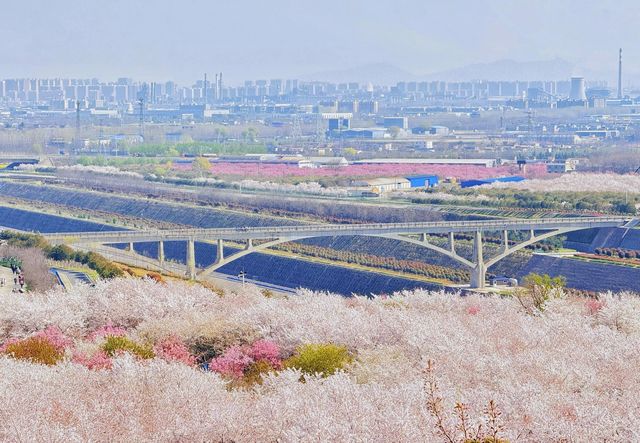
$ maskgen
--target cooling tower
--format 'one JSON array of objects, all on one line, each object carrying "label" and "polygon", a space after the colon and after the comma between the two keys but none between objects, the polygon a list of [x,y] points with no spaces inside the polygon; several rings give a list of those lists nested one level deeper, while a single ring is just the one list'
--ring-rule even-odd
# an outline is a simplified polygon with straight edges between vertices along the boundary
[{"label": "cooling tower", "polygon": [[582,100],[582,101],[586,100],[586,94],[585,81],[583,77],[571,77],[571,87],[569,99],[572,100]]}]

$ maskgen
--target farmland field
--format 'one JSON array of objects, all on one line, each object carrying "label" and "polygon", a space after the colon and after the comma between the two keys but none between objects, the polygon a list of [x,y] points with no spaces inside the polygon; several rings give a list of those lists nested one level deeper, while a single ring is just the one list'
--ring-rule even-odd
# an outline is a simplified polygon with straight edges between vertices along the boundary
[{"label": "farmland field", "polygon": [[[431,174],[443,177],[452,177],[460,180],[489,178],[498,176],[513,175],[521,173],[516,166],[503,166],[488,168],[483,166],[465,165],[396,164],[363,164],[353,165],[337,168],[301,168],[296,165],[239,163],[216,162],[212,164],[210,171],[212,175],[236,178],[247,178],[267,180],[273,180],[291,178],[310,180],[329,177],[364,178],[401,176],[415,174]],[[534,177],[546,175],[546,167],[542,165],[531,165],[527,170],[527,176]],[[176,164],[173,168],[187,170],[191,169],[191,165],[184,165]]]},{"label": "farmland field", "polygon": [[640,269],[603,263],[597,263],[575,259],[559,258],[547,256],[534,255],[531,259],[521,270],[519,274],[520,278],[530,273],[541,273],[553,276],[562,276],[566,278],[568,287],[596,292],[603,291],[631,291],[640,292]]},{"label": "farmland field", "polygon": [[[425,282],[362,271],[265,254],[255,253],[242,258],[223,267],[218,272],[234,276],[243,270],[247,273],[247,278],[292,288],[302,287],[348,295],[354,294],[369,294],[374,291],[387,293],[414,288],[436,288],[437,286]],[[119,230],[113,226],[26,211],[0,206],[0,226],[45,233],[55,232]],[[196,243],[196,261],[199,266],[208,266],[214,262],[216,254],[216,246],[208,243]],[[182,242],[166,242],[165,253],[167,259],[184,263],[186,255],[186,244]],[[135,245],[135,250],[141,254],[153,257],[157,256],[157,243],[140,243]],[[228,256],[233,248],[224,248]]]}]

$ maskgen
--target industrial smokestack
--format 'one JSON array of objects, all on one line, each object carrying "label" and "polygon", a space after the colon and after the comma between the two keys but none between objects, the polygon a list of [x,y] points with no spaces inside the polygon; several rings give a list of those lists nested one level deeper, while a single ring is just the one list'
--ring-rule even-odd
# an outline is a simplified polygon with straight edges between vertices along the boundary
[{"label": "industrial smokestack", "polygon": [[622,99],[623,98],[622,79],[622,48],[620,48],[619,51],[619,56],[618,77],[618,91],[617,95],[618,99]]},{"label": "industrial smokestack", "polygon": [[219,100],[219,76],[217,72],[215,75],[215,82],[214,97],[216,101]]},{"label": "industrial smokestack", "polygon": [[220,101],[222,99],[222,95],[223,79],[223,74],[224,73],[220,72],[219,77],[218,92]]}]

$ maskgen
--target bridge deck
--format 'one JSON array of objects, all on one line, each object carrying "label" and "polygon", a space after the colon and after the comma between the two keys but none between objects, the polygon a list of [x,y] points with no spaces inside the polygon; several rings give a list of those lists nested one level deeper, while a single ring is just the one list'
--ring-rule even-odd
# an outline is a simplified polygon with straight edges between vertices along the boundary
[{"label": "bridge deck", "polygon": [[352,235],[362,235],[373,236],[395,234],[420,234],[424,233],[439,234],[484,231],[548,230],[565,229],[581,229],[611,227],[619,227],[636,220],[629,217],[586,217],[584,218],[526,219],[466,221],[392,223],[367,224],[282,226],[276,227],[250,227],[205,229],[197,228],[158,230],[130,231],[84,232],[44,234],[46,238],[53,242],[80,243],[98,242],[103,243],[116,243],[158,241],[212,240],[218,239],[233,240],[287,238],[326,237]]}]

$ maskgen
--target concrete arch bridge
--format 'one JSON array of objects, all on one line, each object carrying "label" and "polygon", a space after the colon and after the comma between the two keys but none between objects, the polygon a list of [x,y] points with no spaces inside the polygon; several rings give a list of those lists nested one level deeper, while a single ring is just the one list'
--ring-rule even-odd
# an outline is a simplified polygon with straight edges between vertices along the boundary
[{"label": "concrete arch bridge", "polygon": [[[186,261],[188,277],[194,279],[202,278],[231,262],[245,256],[283,243],[311,238],[345,236],[367,236],[387,238],[420,246],[442,254],[461,264],[471,271],[470,288],[484,288],[487,269],[504,258],[532,244],[551,237],[585,229],[620,227],[631,229],[640,223],[640,219],[628,217],[581,217],[577,218],[534,219],[510,219],[471,221],[451,221],[372,224],[281,226],[277,227],[251,227],[200,229],[184,229],[125,231],[57,233],[43,235],[52,243],[74,245],[86,249],[101,250],[101,245],[129,243],[129,250],[134,254],[133,244],[139,242],[158,242],[158,255],[156,260],[140,257],[152,262],[160,269],[165,269],[164,241],[183,241],[187,242]],[[216,258],[213,264],[203,269],[196,269],[195,241],[217,242]],[[496,256],[485,259],[483,251],[483,235],[489,232],[500,232],[503,246]],[[473,234],[473,256],[471,260],[460,256],[456,251],[456,234]],[[224,252],[224,241],[241,242],[245,245],[243,249],[227,257]],[[448,235],[448,245],[444,247],[430,243],[426,237],[430,234]],[[517,231],[527,232],[526,239],[514,244],[510,237]]]}]

